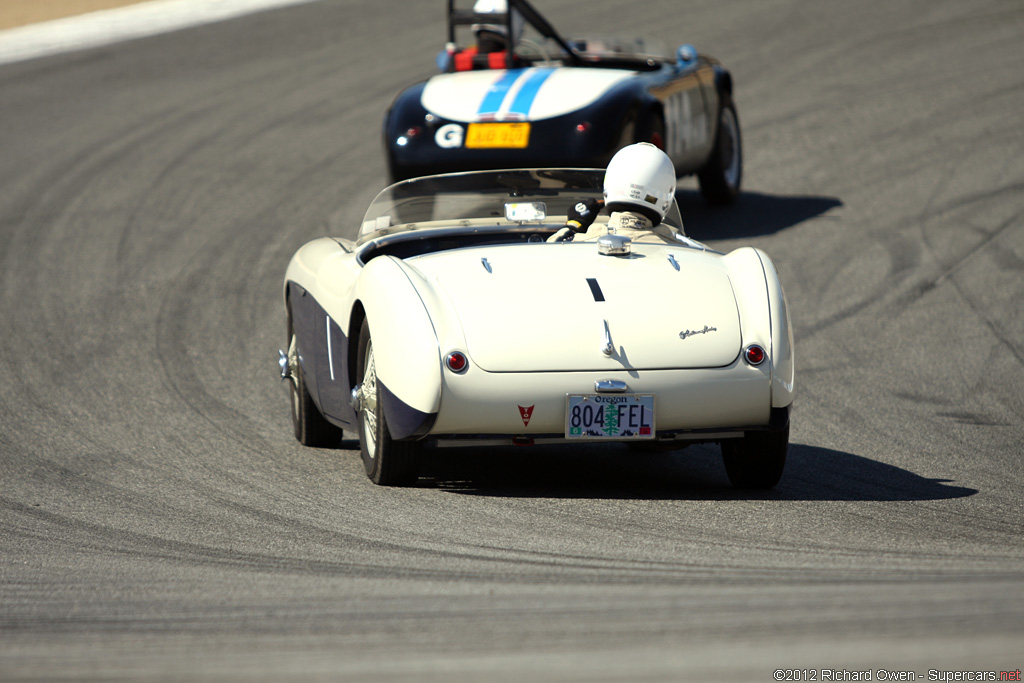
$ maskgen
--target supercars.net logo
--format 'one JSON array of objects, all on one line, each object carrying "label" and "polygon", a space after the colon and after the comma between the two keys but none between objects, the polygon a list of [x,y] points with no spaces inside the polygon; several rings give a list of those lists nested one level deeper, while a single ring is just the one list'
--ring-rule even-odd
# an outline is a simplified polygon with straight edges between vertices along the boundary
[{"label": "supercars.net logo", "polygon": [[776,669],[772,677],[777,681],[813,682],[824,681],[913,681],[921,680],[934,681],[1021,681],[1021,670],[996,671],[990,670],[964,670],[958,671],[929,669],[926,674],[910,670],[898,670],[876,669],[854,670],[826,668],[822,669]]}]

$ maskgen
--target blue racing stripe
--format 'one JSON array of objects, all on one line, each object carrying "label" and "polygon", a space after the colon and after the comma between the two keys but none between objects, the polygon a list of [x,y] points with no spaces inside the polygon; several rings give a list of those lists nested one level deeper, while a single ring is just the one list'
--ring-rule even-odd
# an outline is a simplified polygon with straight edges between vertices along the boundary
[{"label": "blue racing stripe", "polygon": [[528,78],[526,82],[522,85],[509,109],[509,113],[520,114],[525,117],[528,115],[531,108],[540,88],[547,79],[554,73],[554,69],[536,69]]},{"label": "blue racing stripe", "polygon": [[508,70],[494,83],[489,87],[487,92],[478,109],[478,115],[494,114],[500,111],[501,106],[511,87],[524,71],[520,69],[515,70]]}]

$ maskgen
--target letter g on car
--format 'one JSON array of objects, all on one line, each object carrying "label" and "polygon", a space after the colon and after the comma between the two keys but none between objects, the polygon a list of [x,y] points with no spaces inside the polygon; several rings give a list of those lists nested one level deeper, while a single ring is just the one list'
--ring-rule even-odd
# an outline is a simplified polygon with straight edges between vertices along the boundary
[{"label": "letter g on car", "polygon": [[435,142],[439,147],[448,149],[455,148],[462,146],[464,137],[464,132],[463,127],[458,124],[450,123],[438,128],[435,134]]}]

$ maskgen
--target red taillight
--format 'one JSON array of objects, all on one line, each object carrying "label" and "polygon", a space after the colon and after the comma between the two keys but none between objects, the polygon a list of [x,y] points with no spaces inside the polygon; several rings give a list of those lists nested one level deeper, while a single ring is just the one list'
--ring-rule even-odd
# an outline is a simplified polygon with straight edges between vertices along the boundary
[{"label": "red taillight", "polygon": [[463,353],[455,351],[448,354],[446,358],[446,365],[452,372],[459,373],[465,370],[468,366],[468,360]]},{"label": "red taillight", "polygon": [[579,133],[584,133],[588,132],[591,128],[591,122],[585,121],[576,125],[576,131]]},{"label": "red taillight", "polygon": [[416,137],[422,133],[422,128],[418,127],[413,127],[409,128],[406,132],[406,136],[410,138]]},{"label": "red taillight", "polygon": [[756,344],[752,344],[746,348],[744,353],[746,361],[753,366],[757,366],[764,362],[766,355],[765,350],[760,346]]}]

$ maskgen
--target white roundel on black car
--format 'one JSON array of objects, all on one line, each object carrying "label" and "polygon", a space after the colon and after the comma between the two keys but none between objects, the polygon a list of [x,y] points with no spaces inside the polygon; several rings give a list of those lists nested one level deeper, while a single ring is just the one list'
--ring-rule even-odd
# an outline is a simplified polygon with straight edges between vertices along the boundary
[{"label": "white roundel on black car", "polygon": [[464,130],[462,126],[458,124],[451,123],[443,126],[439,127],[435,134],[435,142],[439,147],[449,149],[461,147],[464,139]]}]

